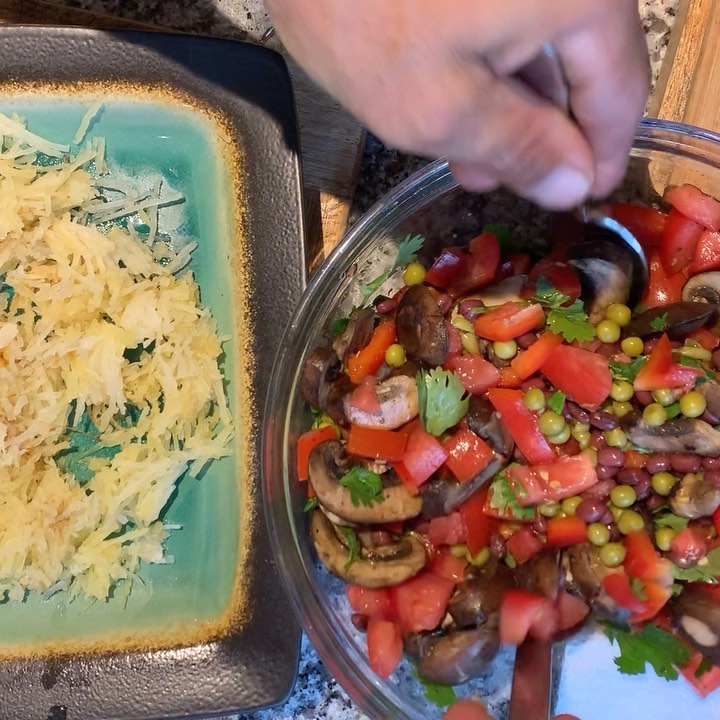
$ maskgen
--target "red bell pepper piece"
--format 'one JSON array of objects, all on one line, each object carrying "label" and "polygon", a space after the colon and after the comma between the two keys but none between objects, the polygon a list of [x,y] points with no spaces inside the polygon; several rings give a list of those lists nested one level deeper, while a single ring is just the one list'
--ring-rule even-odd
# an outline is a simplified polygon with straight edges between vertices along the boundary
[{"label": "red bell pepper piece", "polygon": [[445,441],[443,445],[448,454],[445,464],[460,482],[464,482],[473,478],[485,468],[493,456],[493,451],[486,442],[468,428],[463,427]]},{"label": "red bell pepper piece", "polygon": [[387,349],[396,341],[396,328],[394,320],[388,320],[378,325],[374,330],[369,343],[363,348],[348,359],[346,368],[348,376],[353,383],[358,384],[368,375],[374,375],[383,363]]},{"label": "red bell pepper piece", "polygon": [[583,542],[587,539],[587,524],[578,517],[573,516],[551,518],[547,524],[547,542],[549,546],[561,548],[566,547]]},{"label": "red bell pepper piece", "polygon": [[538,416],[528,409],[523,402],[523,394],[520,390],[505,388],[493,388],[488,391],[488,398],[501,417],[505,426],[521,452],[531,465],[550,462],[556,458],[556,454],[545,437],[538,429]]},{"label": "red bell pepper piece", "polygon": [[351,425],[346,446],[347,453],[369,458],[382,459],[388,461],[395,461],[403,459],[408,437],[406,433],[380,428],[371,428]]},{"label": "red bell pepper piece", "polygon": [[402,459],[393,464],[395,471],[411,490],[416,490],[447,460],[448,452],[434,436],[426,432],[420,422],[416,420],[404,429],[408,436],[406,447]]},{"label": "red bell pepper piece", "polygon": [[309,477],[309,458],[312,451],[315,447],[325,441],[337,439],[337,433],[333,425],[327,425],[320,428],[307,431],[298,438],[297,451],[297,478],[301,481],[306,481]]},{"label": "red bell pepper piece", "polygon": [[474,556],[489,544],[492,531],[497,527],[497,521],[486,514],[484,510],[488,492],[487,487],[476,492],[458,508],[463,519],[466,530],[466,542],[469,552]]},{"label": "red bell pepper piece", "polygon": [[563,336],[548,331],[544,331],[535,342],[526,349],[517,354],[511,361],[510,366],[522,380],[529,378],[539,370],[548,359],[555,348],[563,342]]},{"label": "red bell pepper piece", "polygon": [[506,548],[518,564],[523,564],[529,560],[542,550],[544,546],[542,542],[529,527],[523,526],[514,532],[506,541]]},{"label": "red bell pepper piece", "polygon": [[508,341],[534,329],[543,323],[545,319],[544,311],[539,304],[532,304],[524,306],[514,301],[508,301],[479,316],[474,323],[474,327],[477,334],[484,338],[495,341]]},{"label": "red bell pepper piece", "polygon": [[658,341],[645,364],[641,367],[634,381],[634,390],[639,391],[650,391],[665,388],[673,389],[678,388],[688,388],[692,386],[699,375],[703,374],[703,370],[699,368],[687,367],[673,361],[670,341],[667,335],[663,334]]},{"label": "red bell pepper piece", "polygon": [[577,347],[561,344],[554,348],[540,370],[556,388],[560,390],[581,406],[592,411],[601,405],[609,396],[612,384],[612,376],[607,358],[597,353]]},{"label": "red bell pepper piece", "polygon": [[499,378],[497,386],[501,388],[517,388],[521,387],[523,380],[510,365],[499,369]]}]

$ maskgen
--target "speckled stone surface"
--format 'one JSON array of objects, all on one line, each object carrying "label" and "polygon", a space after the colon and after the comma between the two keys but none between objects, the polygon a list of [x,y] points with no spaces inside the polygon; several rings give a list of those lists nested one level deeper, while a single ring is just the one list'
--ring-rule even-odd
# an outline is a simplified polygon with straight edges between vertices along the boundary
[{"label": "speckled stone surface", "polygon": [[[244,0],[53,0],[66,5],[158,24],[180,30],[241,39],[257,39],[267,25],[266,17],[254,10],[257,3]],[[288,701],[282,706],[268,710],[233,716],[231,720],[358,720],[363,717],[348,697],[330,675],[308,640],[304,636],[296,686]],[[352,216],[354,220],[389,189],[426,163],[425,159],[404,155],[386,147],[374,137],[368,136]],[[639,5],[646,30],[654,81],[657,77],[665,53],[669,32],[673,23],[678,0],[640,0]]]}]

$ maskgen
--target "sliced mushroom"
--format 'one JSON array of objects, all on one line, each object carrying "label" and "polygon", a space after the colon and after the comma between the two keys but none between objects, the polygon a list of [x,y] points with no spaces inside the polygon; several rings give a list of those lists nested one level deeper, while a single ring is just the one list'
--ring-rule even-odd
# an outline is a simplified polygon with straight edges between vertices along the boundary
[{"label": "sliced mushroom", "polygon": [[425,285],[419,284],[410,287],[404,294],[398,306],[396,320],[398,341],[404,348],[408,358],[422,365],[433,367],[443,364],[447,358],[449,343],[447,328],[444,317],[430,291]]},{"label": "sliced mushroom", "polygon": [[701,588],[690,585],[685,585],[681,594],[671,605],[672,614],[681,635],[701,653],[714,663],[720,663],[720,607],[714,599]]},{"label": "sliced mushroom", "polygon": [[710,414],[716,418],[720,417],[720,384],[708,381],[696,386],[696,389],[704,396],[706,403],[706,407]]},{"label": "sliced mushroom", "polygon": [[661,453],[685,452],[713,456],[720,456],[720,432],[702,420],[679,417],[667,421],[659,427],[653,427],[642,421],[629,428],[627,432],[630,440],[639,448],[647,451]]},{"label": "sliced mushroom", "polygon": [[498,612],[503,594],[514,586],[513,575],[506,564],[496,562],[491,567],[483,566],[478,573],[470,576],[457,585],[448,603],[448,612],[456,625],[461,628],[475,627],[481,625],[488,627],[497,627],[498,621]]},{"label": "sliced mushroom", "polygon": [[374,322],[375,314],[372,308],[363,308],[361,309],[356,309],[351,313],[348,325],[344,332],[333,342],[333,348],[338,357],[345,362],[349,356],[354,354],[367,345],[372,335],[374,328]]},{"label": "sliced mushroom", "polygon": [[405,424],[418,415],[418,393],[415,379],[404,375],[395,375],[376,385],[376,392],[380,407],[379,412],[373,413],[361,410],[351,404],[349,395],[344,398],[344,413],[350,422],[359,426],[376,428],[395,429]]},{"label": "sliced mushroom", "polygon": [[342,426],[348,425],[348,419],[345,410],[346,399],[352,391],[354,387],[347,375],[342,374],[339,379],[331,384],[329,388],[323,405],[318,407],[323,410],[331,417],[333,421]]},{"label": "sliced mushroom", "polygon": [[320,409],[324,409],[331,385],[340,377],[341,363],[335,352],[329,348],[322,347],[312,350],[304,364],[300,380],[300,391],[303,398],[310,406]]},{"label": "sliced mushroom", "polygon": [[340,480],[351,468],[342,445],[338,441],[331,440],[320,444],[312,450],[309,460],[309,477],[320,504],[335,515],[351,523],[362,524],[384,523],[409,519],[417,516],[422,510],[422,501],[420,497],[411,495],[404,484],[391,472],[384,473],[381,477],[383,481],[382,499],[367,506],[361,503],[353,504],[350,489],[340,484]]},{"label": "sliced mushroom", "polygon": [[460,684],[480,675],[485,670],[496,654],[499,648],[499,640],[496,630],[484,627],[428,635],[417,645],[420,651],[418,656],[417,671],[421,677],[436,683],[450,685]]},{"label": "sliced mushroom", "polygon": [[473,293],[473,297],[480,299],[486,307],[492,307],[500,305],[510,301],[518,301],[522,300],[521,293],[527,279],[526,275],[513,275]]},{"label": "sliced mushroom", "polygon": [[[664,332],[673,340],[683,340],[691,332],[712,322],[717,316],[718,308],[703,302],[687,301],[689,302],[678,302],[650,309],[634,317],[625,329],[625,336],[636,336],[644,339],[657,336]],[[660,324],[656,322],[658,318],[663,318],[662,329],[652,326]]]},{"label": "sliced mushroom", "polygon": [[695,275],[688,280],[683,287],[682,294],[683,300],[707,303],[714,305],[720,305],[720,272],[707,272]]},{"label": "sliced mushroom", "polygon": [[509,458],[514,450],[514,443],[508,431],[494,407],[485,395],[471,395],[467,416],[468,426],[473,432],[488,442],[491,447],[498,455]]},{"label": "sliced mushroom", "polygon": [[391,545],[383,547],[383,552],[363,550],[361,558],[350,563],[350,551],[336,531],[335,527],[320,509],[312,512],[310,522],[311,536],[320,560],[330,572],[350,583],[369,588],[387,587],[401,583],[415,576],[426,564],[426,554],[422,542],[413,535],[404,536]]},{"label": "sliced mushroom", "polygon": [[547,550],[539,553],[526,562],[517,566],[515,573],[515,581],[520,588],[543,595],[554,600],[557,596],[562,584],[562,580],[560,568],[560,557],[558,552],[554,550]]},{"label": "sliced mushroom", "polygon": [[682,478],[670,500],[670,504],[675,514],[692,519],[711,516],[720,505],[720,488],[705,480],[702,473],[687,473]]}]

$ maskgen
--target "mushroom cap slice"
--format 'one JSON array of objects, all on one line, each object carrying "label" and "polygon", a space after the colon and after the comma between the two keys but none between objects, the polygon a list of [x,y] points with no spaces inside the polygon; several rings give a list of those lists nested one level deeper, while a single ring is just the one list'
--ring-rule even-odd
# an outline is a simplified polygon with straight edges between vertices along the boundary
[{"label": "mushroom cap slice", "polygon": [[433,367],[444,364],[449,350],[449,339],[444,317],[430,291],[424,284],[412,285],[403,295],[399,303],[396,316],[397,333],[398,341],[404,348],[408,358],[423,365]]},{"label": "mushroom cap slice", "polygon": [[653,427],[641,420],[627,430],[628,437],[633,444],[642,449],[653,452],[662,453],[684,452],[712,456],[720,456],[720,432],[702,420],[678,417],[667,421],[659,427]]},{"label": "mushroom cap slice", "polygon": [[419,515],[422,509],[422,500],[420,496],[412,496],[406,486],[398,480],[395,484],[390,484],[395,478],[389,471],[381,476],[386,485],[382,490],[382,500],[367,506],[361,503],[353,504],[350,489],[340,484],[340,480],[350,467],[348,463],[344,462],[346,458],[343,447],[338,441],[330,440],[320,444],[312,450],[309,460],[309,473],[310,481],[320,504],[335,515],[353,524],[377,524],[410,519]]},{"label": "mushroom cap slice", "polygon": [[418,392],[415,378],[404,375],[393,375],[376,386],[376,393],[380,408],[379,412],[375,413],[358,409],[350,401],[350,392],[344,398],[344,413],[350,423],[363,427],[393,429],[400,427],[416,417],[418,413]]},{"label": "mushroom cap slice", "polygon": [[704,479],[702,473],[687,473],[683,477],[670,499],[670,504],[674,513],[680,516],[692,519],[711,516],[720,505],[720,489]]},{"label": "mushroom cap slice", "polygon": [[387,587],[399,584],[415,576],[425,566],[427,558],[423,543],[414,535],[404,536],[381,552],[365,553],[362,557],[349,564],[350,552],[338,536],[333,525],[321,510],[316,509],[312,512],[310,520],[310,530],[312,539],[320,560],[330,572],[350,583],[369,588]]},{"label": "mushroom cap slice", "polygon": [[720,607],[712,596],[708,595],[700,588],[689,585],[685,585],[682,592],[671,605],[672,614],[679,631],[684,638],[706,657],[714,663],[720,663]]},{"label": "mushroom cap slice", "polygon": [[715,271],[697,274],[690,278],[683,287],[682,292],[682,298],[686,301],[692,301],[706,303],[716,306],[715,310],[717,313],[717,306],[720,305],[720,272]]}]

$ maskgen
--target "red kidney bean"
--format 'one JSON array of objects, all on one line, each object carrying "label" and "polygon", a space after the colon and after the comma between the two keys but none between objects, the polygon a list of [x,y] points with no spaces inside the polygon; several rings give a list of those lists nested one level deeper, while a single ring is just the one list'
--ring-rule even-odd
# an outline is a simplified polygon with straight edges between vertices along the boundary
[{"label": "red kidney bean", "polygon": [[650,483],[650,474],[643,468],[620,468],[616,476],[617,483],[628,485],[635,486],[645,479]]},{"label": "red kidney bean", "polygon": [[700,417],[700,419],[709,424],[715,426],[720,424],[720,418],[706,409]]},{"label": "red kidney bean", "polygon": [[474,320],[481,312],[485,304],[478,298],[469,298],[461,301],[458,307],[458,312],[468,320]]},{"label": "red kidney bean", "polygon": [[583,499],[587,498],[598,499],[607,499],[609,496],[612,490],[617,484],[613,479],[599,479],[597,483],[580,494]]},{"label": "red kidney bean", "polygon": [[668,555],[672,562],[679,567],[684,568],[694,567],[700,559],[706,555],[707,551],[707,544],[701,533],[693,531],[684,535],[684,541],[681,546],[675,545],[671,542],[670,549]]},{"label": "red kidney bean", "polygon": [[537,376],[536,377],[532,377],[524,381],[521,386],[521,390],[525,392],[530,389],[537,388],[543,390],[547,387],[544,381],[541,377]]},{"label": "red kidney bean", "polygon": [[371,533],[371,541],[374,547],[380,547],[394,544],[393,543],[393,539],[391,534],[386,531],[382,531],[378,530]]},{"label": "red kidney bean", "polygon": [[703,476],[705,482],[715,488],[720,488],[720,469],[713,469],[711,470],[706,470]]},{"label": "red kidney bean", "polygon": [[650,495],[651,489],[651,479],[648,474],[639,478],[640,479],[635,483],[634,488],[636,495],[637,499],[641,501],[646,499]]},{"label": "red kidney bean", "polygon": [[610,479],[615,477],[618,472],[619,468],[616,466],[606,465],[602,465],[598,464],[596,467],[596,473],[599,480],[605,480]]},{"label": "red kidney bean", "polygon": [[657,344],[659,338],[652,338],[645,341],[643,348],[643,355],[649,355]]},{"label": "red kidney bean", "polygon": [[696,472],[700,469],[702,460],[700,455],[688,453],[671,453],[670,458],[671,466],[674,471],[681,473],[685,473]]},{"label": "red kidney bean", "polygon": [[651,392],[647,391],[635,391],[635,397],[641,405],[646,406],[654,402],[654,398],[652,396]]},{"label": "red kidney bean", "polygon": [[489,545],[489,550],[491,555],[499,559],[503,559],[506,554],[506,546],[504,538],[497,532],[493,532],[491,535]]},{"label": "red kidney bean", "polygon": [[543,516],[539,516],[531,525],[532,530],[539,535],[544,535],[547,530],[547,519]]},{"label": "red kidney bean", "polygon": [[445,294],[441,294],[437,296],[436,301],[438,308],[443,315],[447,313],[450,309],[452,305],[453,301],[449,295]]},{"label": "red kidney bean", "polygon": [[394,312],[398,305],[398,301],[392,298],[385,298],[377,303],[375,307],[377,312],[382,315],[386,314],[390,314]]},{"label": "red kidney bean", "polygon": [[614,517],[607,505],[604,509],[603,515],[599,521],[603,524],[609,526],[614,523]]},{"label": "red kidney bean", "polygon": [[608,412],[599,410],[589,414],[589,421],[590,425],[603,431],[615,429],[618,425],[618,418],[610,413]]},{"label": "red kidney bean", "polygon": [[537,337],[533,332],[528,332],[523,334],[516,338],[516,342],[521,349],[526,349],[537,341]]},{"label": "red kidney bean", "polygon": [[[614,522],[611,524],[609,524],[610,536],[609,538],[610,542],[616,542],[620,541],[623,537],[616,524]],[[612,513],[610,513],[611,518],[612,520]]]},{"label": "red kidney bean", "polygon": [[351,613],[351,621],[353,625],[358,631],[363,632],[367,632],[368,618],[365,614],[361,613]]},{"label": "red kidney bean", "polygon": [[590,446],[595,449],[599,450],[608,446],[603,435],[603,433],[597,430],[591,431]]},{"label": "red kidney bean", "polygon": [[573,402],[568,401],[565,405],[567,409],[573,418],[575,418],[578,422],[586,424],[589,423],[590,418],[590,414],[585,410]]},{"label": "red kidney bean", "polygon": [[712,352],[711,359],[713,365],[716,369],[720,369],[720,349],[717,349]]},{"label": "red kidney bean", "polygon": [[720,456],[717,457],[705,456],[701,460],[703,469],[708,470],[713,470],[720,469]]},{"label": "red kidney bean", "polygon": [[654,493],[651,493],[647,498],[645,502],[646,507],[651,511],[655,511],[666,504],[666,500],[664,497]]},{"label": "red kidney bean", "polygon": [[600,465],[611,467],[616,467],[618,468],[623,466],[625,461],[625,452],[619,448],[607,447],[599,450],[597,456],[597,460]]},{"label": "red kidney bean", "polygon": [[659,472],[665,472],[669,471],[671,467],[670,456],[666,454],[654,454],[647,459],[645,467],[652,474]]},{"label": "red kidney bean", "polygon": [[607,506],[602,500],[595,498],[586,498],[576,507],[575,515],[585,522],[587,523],[598,522],[603,518],[607,510]]}]

